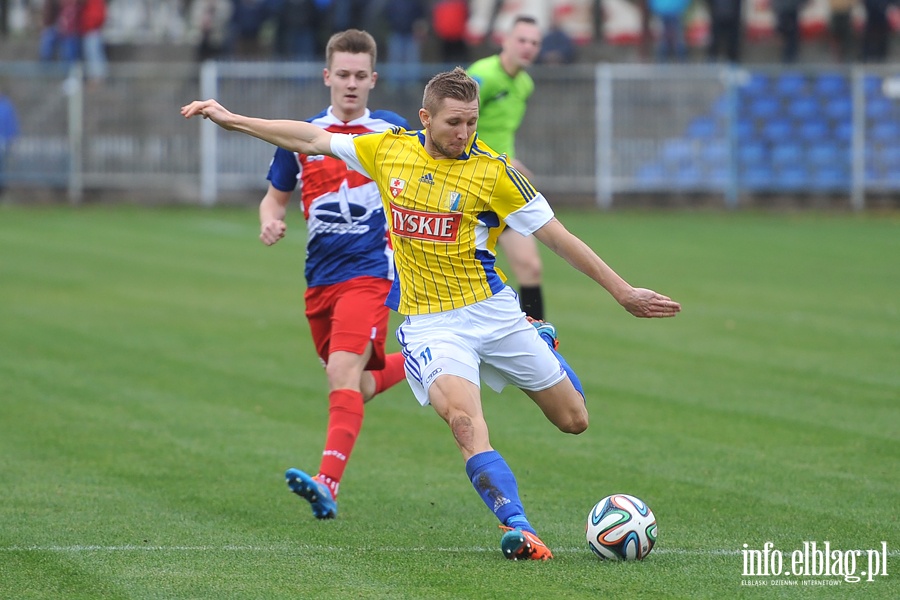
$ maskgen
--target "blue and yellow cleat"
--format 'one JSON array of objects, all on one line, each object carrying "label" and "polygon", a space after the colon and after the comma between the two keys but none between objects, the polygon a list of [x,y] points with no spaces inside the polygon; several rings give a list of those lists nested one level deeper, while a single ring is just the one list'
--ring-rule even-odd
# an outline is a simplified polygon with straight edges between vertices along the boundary
[{"label": "blue and yellow cleat", "polygon": [[526,316],[526,320],[535,327],[540,337],[545,340],[552,349],[557,350],[559,343],[557,332],[555,326],[546,321],[538,320]]},{"label": "blue and yellow cleat", "polygon": [[285,472],[287,484],[291,491],[305,499],[310,503],[314,517],[318,519],[334,519],[337,512],[337,505],[328,487],[323,483],[310,476],[304,472],[292,467]]}]

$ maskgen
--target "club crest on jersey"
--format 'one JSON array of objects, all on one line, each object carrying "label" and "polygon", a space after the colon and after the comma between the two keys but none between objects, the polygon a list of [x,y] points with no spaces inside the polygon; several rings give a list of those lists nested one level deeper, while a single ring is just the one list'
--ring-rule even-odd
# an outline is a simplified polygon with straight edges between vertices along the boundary
[{"label": "club crest on jersey", "polygon": [[447,243],[456,242],[462,217],[462,213],[435,213],[406,209],[391,203],[391,232],[395,235],[402,237],[437,242]]},{"label": "club crest on jersey", "polygon": [[401,179],[396,178],[392,178],[390,181],[389,189],[391,193],[392,197],[396,198],[403,193],[406,185],[406,181]]},{"label": "club crest on jersey", "polygon": [[458,212],[461,199],[461,194],[455,191],[452,191],[447,194],[445,205],[447,209],[452,212]]}]

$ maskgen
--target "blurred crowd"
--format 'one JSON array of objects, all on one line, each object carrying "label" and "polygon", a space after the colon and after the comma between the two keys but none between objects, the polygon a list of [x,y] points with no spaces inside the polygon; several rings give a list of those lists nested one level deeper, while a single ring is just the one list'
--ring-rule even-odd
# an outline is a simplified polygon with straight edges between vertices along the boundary
[{"label": "blurred crowd", "polygon": [[[900,0],[828,0],[829,17],[827,33],[835,61],[884,62],[887,58],[894,24],[900,25]],[[709,39],[707,47],[709,58],[738,62],[741,58],[741,49],[744,36],[743,28],[744,0],[703,0],[709,15]],[[686,58],[685,25],[687,12],[697,4],[697,0],[640,0],[648,26],[654,19],[659,23],[661,31],[658,37],[657,56],[660,61],[678,61]],[[797,61],[802,41],[800,19],[801,11],[813,0],[767,0],[773,15],[780,45],[780,57],[783,64]],[[862,14],[862,23],[858,28],[855,16]]]},{"label": "blurred crowd", "polygon": [[373,34],[386,54],[387,61],[397,64],[417,63],[421,60],[423,45],[429,40],[434,41],[438,62],[464,62],[468,55],[466,27],[469,16],[469,2],[465,0],[185,0],[190,30],[198,41],[198,58],[250,58],[269,57],[286,60],[317,61],[324,57],[325,44],[332,33],[350,28],[363,29]]},{"label": "blurred crowd", "polygon": [[106,0],[43,0],[39,56],[42,61],[84,62],[87,79],[93,82],[103,81],[107,72],[107,64],[102,29],[106,19]]},{"label": "blurred crowd", "polygon": [[[106,47],[115,28],[107,22],[108,13],[116,16],[115,22],[148,23],[163,16],[171,22],[166,26],[193,44],[196,59],[320,61],[324,56],[324,46],[331,33],[353,27],[371,31],[382,47],[382,59],[402,66],[421,62],[427,47],[427,61],[460,64],[478,58],[472,44],[489,42],[500,12],[536,3],[507,0],[157,0],[151,3],[146,0],[19,0],[39,8],[41,15],[40,56],[42,60],[83,61],[89,80],[103,80],[107,69]],[[847,62],[882,62],[887,59],[894,30],[900,26],[900,0],[614,0],[640,15],[640,45],[645,59],[671,62],[704,59],[715,61],[741,62],[746,49],[748,2],[770,11],[774,37],[766,42],[778,46],[778,55],[785,64],[798,61],[803,43],[800,13],[811,3],[828,4],[827,38],[831,56],[818,58]],[[586,42],[572,38],[557,16],[570,12],[572,3],[546,0],[549,15],[540,63],[568,63],[578,61]],[[582,0],[596,23],[594,45],[599,43],[612,0]],[[488,33],[475,43],[468,27],[474,5],[489,6]],[[688,35],[688,24],[697,11],[703,11],[708,25],[701,41]]]}]

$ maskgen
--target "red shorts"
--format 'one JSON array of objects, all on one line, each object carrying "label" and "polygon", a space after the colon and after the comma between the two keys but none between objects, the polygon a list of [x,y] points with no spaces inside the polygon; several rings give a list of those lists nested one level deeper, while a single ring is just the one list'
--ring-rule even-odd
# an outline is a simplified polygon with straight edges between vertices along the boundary
[{"label": "red shorts", "polygon": [[323,362],[327,362],[330,352],[345,351],[361,355],[365,353],[367,345],[372,342],[373,351],[365,370],[376,370],[384,368],[385,346],[390,309],[384,304],[391,287],[391,281],[374,277],[358,277],[341,283],[308,288],[305,294],[306,314],[317,353]]}]

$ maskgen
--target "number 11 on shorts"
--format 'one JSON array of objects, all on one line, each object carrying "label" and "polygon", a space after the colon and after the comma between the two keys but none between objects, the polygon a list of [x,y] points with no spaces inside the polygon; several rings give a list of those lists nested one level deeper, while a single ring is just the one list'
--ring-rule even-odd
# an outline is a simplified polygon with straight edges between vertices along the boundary
[{"label": "number 11 on shorts", "polygon": [[432,356],[431,352],[430,347],[426,347],[420,354],[420,361],[426,365],[432,360]]}]

